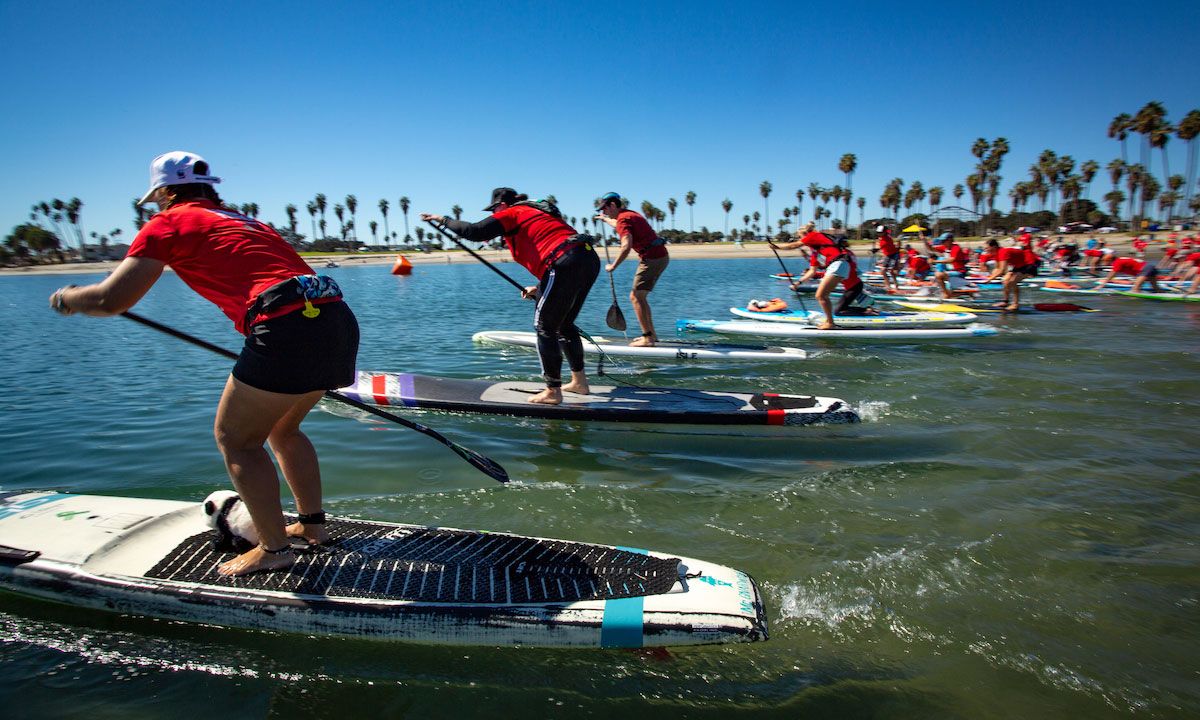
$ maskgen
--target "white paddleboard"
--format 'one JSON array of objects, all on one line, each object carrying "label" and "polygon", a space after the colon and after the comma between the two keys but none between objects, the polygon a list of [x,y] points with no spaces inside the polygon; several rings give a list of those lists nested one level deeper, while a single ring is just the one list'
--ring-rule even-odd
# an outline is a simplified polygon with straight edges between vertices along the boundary
[{"label": "white paddleboard", "polygon": [[740,335],[795,338],[799,337],[837,340],[844,339],[900,340],[923,339],[949,339],[997,335],[997,329],[988,325],[976,324],[962,328],[908,328],[904,327],[863,329],[859,328],[844,328],[829,330],[820,330],[813,326],[785,323],[758,322],[746,320],[736,320],[728,321],[679,319],[677,323],[677,331],[682,332],[688,331]]},{"label": "white paddleboard", "polygon": [[0,494],[0,588],[84,608],[222,626],[315,635],[453,645],[521,645],[567,647],[631,647],[687,645],[766,640],[767,630],[761,596],[754,581],[742,572],[703,561],[651,551],[476,531],[331,518],[327,526],[335,542],[314,552],[299,553],[291,569],[227,579],[215,573],[216,564],[235,555],[212,548],[201,503],[37,492]]},{"label": "white paddleboard", "polygon": [[[976,320],[977,316],[969,312],[882,312],[875,315],[866,315],[834,316],[835,323],[849,328],[867,328],[900,326],[909,327],[944,324],[965,324]],[[825,319],[824,312],[813,310],[803,310],[791,309],[775,312],[763,312],[734,307],[729,310],[734,315],[756,321],[793,323],[805,325],[817,325]]]},{"label": "white paddleboard", "polygon": [[[787,362],[806,359],[808,352],[799,348],[758,345],[747,345],[712,343],[688,343],[674,340],[666,341],[661,340],[651,347],[630,346],[625,338],[611,338],[595,335],[583,339],[584,351],[589,354],[603,353],[609,356],[648,359],[701,360],[735,360],[780,361]],[[536,348],[536,333],[521,331],[486,331],[477,333],[471,338],[476,342],[484,342],[524,348]]]}]

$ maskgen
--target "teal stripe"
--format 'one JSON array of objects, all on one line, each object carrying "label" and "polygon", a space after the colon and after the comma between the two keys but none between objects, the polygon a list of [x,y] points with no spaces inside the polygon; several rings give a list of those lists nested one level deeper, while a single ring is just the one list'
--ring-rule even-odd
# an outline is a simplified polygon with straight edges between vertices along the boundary
[{"label": "teal stripe", "polygon": [[[644,598],[640,596],[631,598],[611,599],[605,602],[601,631],[601,647],[642,647],[644,638],[643,621]],[[633,553],[644,555],[648,554],[646,550],[637,548],[619,547],[618,549]]]}]

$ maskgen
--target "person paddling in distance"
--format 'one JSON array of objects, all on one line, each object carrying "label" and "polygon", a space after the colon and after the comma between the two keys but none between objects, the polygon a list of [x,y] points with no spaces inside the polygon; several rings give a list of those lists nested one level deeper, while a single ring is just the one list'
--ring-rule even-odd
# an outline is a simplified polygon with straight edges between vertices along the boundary
[{"label": "person paddling in distance", "polygon": [[901,253],[892,236],[888,227],[884,225],[880,225],[875,228],[878,234],[877,247],[883,258],[880,265],[880,273],[883,280],[885,290],[890,293],[899,293],[897,274],[900,268]]},{"label": "person paddling in distance", "polygon": [[[537,300],[534,322],[537,338],[537,350],[547,388],[529,398],[529,402],[556,405],[562,403],[564,391],[587,396],[590,390],[585,370],[582,340],[575,321],[599,273],[600,261],[587,236],[579,233],[567,223],[556,206],[545,200],[530,201],[528,196],[506,186],[493,190],[490,204],[484,210],[493,214],[479,222],[471,223],[428,213],[420,214],[423,220],[440,223],[466,240],[482,242],[502,236],[515,260],[538,279],[538,284],[524,288],[521,297]],[[571,381],[564,385],[561,378],[562,364],[564,353],[571,372]]]},{"label": "person paddling in distance", "polygon": [[963,289],[967,287],[966,275],[969,252],[955,242],[953,233],[944,232],[936,240],[936,245],[922,235],[926,247],[932,252],[942,256],[935,268],[934,279],[942,294],[943,299],[952,299]]},{"label": "person paddling in distance", "polygon": [[996,267],[984,282],[991,282],[997,278],[1002,278],[1003,301],[992,306],[1009,311],[1017,311],[1019,307],[1020,283],[1026,279],[1037,275],[1041,261],[1031,247],[1018,238],[1013,247],[999,248]]},{"label": "person paddling in distance", "polygon": [[[816,231],[814,222],[810,222],[795,232],[797,240],[779,245],[769,242],[773,248],[786,250],[805,247],[811,250],[810,265],[799,280],[792,284],[794,290],[821,271],[825,272],[815,293],[815,297],[826,317],[816,328],[827,331],[837,327],[834,321],[834,315],[868,314],[873,301],[865,292],[862,280],[858,275],[855,258],[844,238],[835,241],[825,234]],[[833,289],[840,282],[843,288],[841,298],[835,312],[830,297]]]},{"label": "person paddling in distance", "polygon": [[648,298],[669,262],[669,255],[665,241],[661,239],[642,215],[625,207],[621,197],[618,193],[610,192],[600,198],[595,219],[602,221],[613,227],[622,244],[614,260],[604,267],[611,274],[633,250],[638,256],[639,260],[630,295],[630,300],[643,334],[628,344],[633,347],[654,346],[657,340]]},{"label": "person paddling in distance", "polygon": [[1131,292],[1139,292],[1144,284],[1148,281],[1151,287],[1151,292],[1158,293],[1160,289],[1157,280],[1159,269],[1155,264],[1148,261],[1125,257],[1113,260],[1109,274],[1095,284],[1095,289],[1103,288],[1119,274],[1132,276],[1136,278],[1130,289]]},{"label": "person paddling in distance", "polygon": [[[168,265],[194,291],[220,308],[247,339],[220,398],[213,431],[232,483],[251,514],[261,544],[217,567],[223,576],[286,568],[294,562],[289,536],[317,544],[327,541],[318,459],[313,445],[299,426],[326,390],[353,383],[360,329],[334,280],[316,274],[273,228],[222,206],[206,161],[196,153],[177,151],[157,156],[150,165],[150,188],[138,204],[156,203],[160,211],[142,227],[119,266],[101,282],[83,287],[67,286],[51,294],[50,306],[62,314],[117,315],[134,306],[151,288]],[[300,521],[285,527],[276,469],[263,445],[268,443],[296,500]]]}]

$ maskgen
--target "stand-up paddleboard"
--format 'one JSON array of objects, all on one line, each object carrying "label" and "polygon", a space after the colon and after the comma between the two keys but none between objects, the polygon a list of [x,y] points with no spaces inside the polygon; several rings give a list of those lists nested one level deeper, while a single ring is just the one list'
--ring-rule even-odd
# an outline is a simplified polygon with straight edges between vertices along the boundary
[{"label": "stand-up paddleboard", "polygon": [[859,328],[837,328],[830,330],[819,330],[815,326],[787,323],[757,322],[746,320],[736,320],[728,321],[680,319],[677,323],[677,332],[690,331],[736,335],[799,338],[892,340],[935,339],[952,339],[994,335],[998,332],[996,328],[981,324],[976,324],[963,328],[916,328],[900,327],[863,329]]},{"label": "stand-up paddleboard", "polygon": [[[921,303],[902,301],[893,301],[893,304],[916,310],[932,312],[948,312],[967,311],[979,313],[1003,313],[1012,314],[1012,312],[1002,308],[991,307],[987,308],[969,308],[947,302],[943,303]],[[1083,312],[1098,312],[1098,310],[1071,303],[1035,303],[1030,305],[1022,305],[1017,312],[1022,314],[1029,313]]]},{"label": "stand-up paddleboard", "polygon": [[767,628],[762,600],[755,582],[743,572],[698,560],[644,550],[486,532],[329,518],[330,545],[297,553],[294,567],[229,579],[214,572],[217,564],[235,555],[214,549],[200,503],[23,491],[0,497],[0,588],[78,607],[229,627],[328,636],[452,645],[523,645],[555,647],[630,647],[687,645],[766,640]]},{"label": "stand-up paddleboard", "polygon": [[1051,288],[1043,285],[1035,288],[1040,291],[1055,293],[1085,295],[1113,295],[1121,291],[1117,289],[1109,287],[1098,288],[1087,288],[1079,286],[1067,287],[1056,286]]},{"label": "stand-up paddleboard", "polygon": [[858,422],[858,416],[845,401],[834,398],[767,393],[744,393],[656,387],[591,386],[588,396],[564,391],[561,405],[528,403],[529,398],[545,388],[544,383],[510,380],[467,380],[401,373],[358,372],[356,384],[338,391],[364,403],[457,412],[495,414],[578,421],[605,421],[719,425],[798,425]]},{"label": "stand-up paddleboard", "polygon": [[[883,312],[873,315],[834,315],[835,323],[850,327],[868,328],[901,326],[906,327],[945,324],[964,324],[976,320],[977,316],[969,312]],[[817,325],[825,319],[825,314],[819,311],[791,309],[773,312],[755,311],[742,308],[730,308],[730,312],[737,316],[763,322],[779,322],[806,325]]]},{"label": "stand-up paddleboard", "polygon": [[1160,293],[1149,292],[1117,291],[1115,294],[1127,297],[1150,300],[1177,302],[1196,302],[1200,301],[1200,294],[1185,294],[1173,292],[1158,292]]},{"label": "stand-up paddleboard", "polygon": [[[787,362],[802,360],[807,357],[807,352],[799,348],[758,345],[747,345],[712,343],[691,343],[659,340],[655,345],[650,347],[630,346],[625,338],[611,338],[594,335],[583,339],[583,346],[586,353],[593,355],[603,353],[608,356],[644,359],[780,361]],[[525,348],[536,348],[536,333],[521,331],[485,331],[474,334],[472,338],[475,342],[485,342]]]}]

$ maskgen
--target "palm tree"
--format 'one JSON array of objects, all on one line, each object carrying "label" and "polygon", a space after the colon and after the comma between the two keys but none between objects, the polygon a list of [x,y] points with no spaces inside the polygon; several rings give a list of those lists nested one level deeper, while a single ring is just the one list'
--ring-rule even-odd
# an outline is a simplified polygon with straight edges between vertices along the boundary
[{"label": "palm tree", "polygon": [[293,204],[289,204],[284,208],[288,218],[289,230],[294,234],[296,231],[296,227],[297,223],[296,219],[297,207]]},{"label": "palm tree", "polygon": [[1085,194],[1090,200],[1090,186],[1099,169],[1098,163],[1093,160],[1087,160],[1080,165],[1080,176],[1085,186]]},{"label": "palm tree", "polygon": [[327,202],[325,194],[318,193],[314,199],[317,209],[321,217],[320,227],[322,239],[326,238],[325,237],[326,218],[325,213]]},{"label": "palm tree", "polygon": [[[845,174],[846,190],[849,192],[852,188],[852,178],[857,166],[857,159],[855,154],[850,153],[846,153],[838,161],[838,169]],[[848,224],[848,216],[849,200],[847,195],[846,209],[844,219],[844,223]]]},{"label": "palm tree", "polygon": [[1192,192],[1195,187],[1195,176],[1197,160],[1196,147],[1193,141],[1200,132],[1200,110],[1193,110],[1188,112],[1175,129],[1177,137],[1187,143],[1186,155],[1187,159],[1184,193],[1185,194],[1184,203],[1185,207],[1190,207]]},{"label": "palm tree", "polygon": [[1169,222],[1174,213],[1175,207],[1173,206],[1183,199],[1183,195],[1180,191],[1186,182],[1183,176],[1176,174],[1169,177],[1167,183],[1169,191],[1168,195],[1172,196],[1174,200],[1171,206],[1171,211],[1165,219]]},{"label": "palm tree", "polygon": [[401,208],[405,224],[405,243],[411,242],[411,238],[409,234],[408,213],[410,205],[410,199],[406,196],[401,196],[399,199],[399,207]]},{"label": "palm tree", "polygon": [[1161,150],[1164,175],[1163,177],[1165,182],[1169,182],[1170,176],[1168,162],[1167,145],[1172,133],[1174,133],[1175,128],[1164,122],[1157,125],[1150,133],[1150,144],[1152,148],[1157,148]]},{"label": "palm tree", "polygon": [[81,254],[82,254],[84,243],[84,233],[80,223],[82,202],[79,198],[75,197],[66,203],[66,216],[69,222],[75,231]]},{"label": "palm tree", "polygon": [[962,184],[956,184],[952,190],[953,195],[957,204],[961,205],[961,199],[964,193],[964,189]]},{"label": "palm tree", "polygon": [[1155,200],[1158,196],[1161,189],[1161,185],[1155,177],[1151,173],[1146,173],[1142,183],[1139,214],[1144,218],[1146,204]]},{"label": "palm tree", "polygon": [[773,189],[772,184],[768,181],[765,180],[760,183],[759,190],[764,200],[764,219],[768,228],[770,224],[769,219],[769,211],[768,198]]},{"label": "palm tree", "polygon": [[856,201],[856,205],[860,211],[859,234],[859,239],[862,240],[862,226],[864,222],[864,211],[866,200],[864,196],[859,196]]},{"label": "palm tree", "polygon": [[675,227],[675,212],[677,208],[678,204],[676,198],[669,198],[667,203],[670,214],[671,220],[671,226],[673,230]]},{"label": "palm tree", "polygon": [[727,198],[722,201],[721,205],[725,213],[725,235],[728,235],[729,231],[729,214],[734,204]]},{"label": "palm tree", "polygon": [[1128,191],[1128,212],[1131,229],[1136,232],[1137,227],[1134,227],[1134,204],[1138,191],[1142,184],[1143,178],[1143,167],[1139,164],[1133,164],[1126,167],[1126,187]]},{"label": "palm tree", "polygon": [[369,223],[369,227],[372,235],[372,244],[377,246],[377,233],[378,223],[372,219]]},{"label": "palm tree", "polygon": [[[803,204],[804,194],[804,189],[798,189],[795,194],[797,199],[797,208],[798,208],[802,208]],[[801,214],[799,209],[794,213],[799,218]]]},{"label": "palm tree", "polygon": [[[355,224],[351,227],[356,227],[356,218],[357,198],[352,194],[346,195],[346,207],[351,215],[351,221]],[[353,239],[357,240],[356,232]]]},{"label": "palm tree", "polygon": [[334,212],[340,224],[340,236],[342,240],[346,240],[346,229],[344,221],[344,213],[345,209],[343,205],[339,204],[334,204]]},{"label": "palm tree", "polygon": [[463,211],[460,205],[455,204],[451,209],[451,212],[454,216],[456,220],[461,219],[461,215]]},{"label": "palm tree", "polygon": [[1151,146],[1151,135],[1165,124],[1166,111],[1164,106],[1159,101],[1150,101],[1133,117],[1132,129],[1142,136],[1140,164],[1147,173],[1150,167],[1150,161],[1149,157]]},{"label": "palm tree", "polygon": [[689,208],[689,231],[694,233],[694,215],[693,208],[696,198],[696,193],[693,191],[688,191],[685,195],[685,201]]},{"label": "palm tree", "polygon": [[1121,190],[1116,188],[1114,182],[1114,189],[1105,194],[1104,199],[1108,207],[1110,215],[1116,220],[1120,220],[1119,212],[1120,206],[1125,200],[1125,195]]},{"label": "palm tree", "polygon": [[755,228],[757,233],[758,224],[762,216],[756,211],[754,211],[752,216],[754,223]]},{"label": "palm tree", "polygon": [[387,199],[380,199],[378,205],[381,214],[384,222],[384,236],[387,243],[390,247],[391,241],[391,237],[388,222],[388,215],[390,204]]},{"label": "palm tree", "polygon": [[1118,158],[1113,160],[1105,167],[1108,171],[1114,191],[1116,189],[1125,171],[1125,165],[1123,161]]},{"label": "palm tree", "polygon": [[315,242],[317,238],[316,231],[316,224],[315,219],[317,211],[317,204],[313,201],[307,202],[306,208],[310,216],[310,221],[312,224],[312,238]]},{"label": "palm tree", "polygon": [[1132,129],[1133,121],[1132,117],[1126,113],[1121,113],[1113,118],[1108,129],[1108,138],[1119,140],[1121,149],[1121,158],[1122,165],[1127,165],[1126,147],[1125,142],[1127,138],[1129,129]]}]

